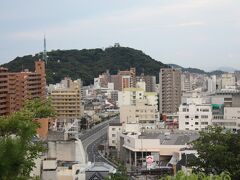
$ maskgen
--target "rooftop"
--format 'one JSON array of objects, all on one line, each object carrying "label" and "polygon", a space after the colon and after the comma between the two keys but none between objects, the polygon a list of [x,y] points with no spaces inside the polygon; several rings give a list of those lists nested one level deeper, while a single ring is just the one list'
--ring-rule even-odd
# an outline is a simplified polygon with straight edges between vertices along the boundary
[{"label": "rooftop", "polygon": [[162,145],[184,145],[192,141],[196,140],[199,136],[200,135],[196,132],[190,131],[185,131],[169,132],[163,131],[161,132],[144,132],[137,138],[142,139],[159,139]]},{"label": "rooftop", "polygon": [[115,173],[116,171],[116,169],[110,165],[106,163],[102,162],[97,162],[93,163],[89,166],[87,167],[86,171],[92,171],[97,172],[101,171],[102,172],[106,172]]}]

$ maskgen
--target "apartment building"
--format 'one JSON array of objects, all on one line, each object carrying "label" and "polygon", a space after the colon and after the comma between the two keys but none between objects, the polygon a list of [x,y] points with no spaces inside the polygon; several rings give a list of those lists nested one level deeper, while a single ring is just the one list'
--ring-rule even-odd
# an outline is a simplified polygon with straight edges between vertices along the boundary
[{"label": "apartment building", "polygon": [[58,115],[58,119],[64,120],[66,122],[72,121],[75,119],[79,119],[82,115],[83,111],[83,107],[81,103],[81,81],[80,79],[73,81],[69,78],[65,78],[58,86],[52,88],[49,93],[52,100],[52,104],[56,111]]},{"label": "apartment building", "polygon": [[9,113],[9,105],[8,88],[8,70],[5,68],[0,67],[0,116],[3,115],[5,115]]},{"label": "apartment building", "polygon": [[35,62],[35,72],[31,72],[27,69],[22,72],[10,72],[5,68],[0,68],[0,115],[7,115],[22,108],[24,104],[25,101],[28,100],[36,98],[42,98],[42,99],[46,98],[46,92],[45,87],[46,89],[45,68],[45,62],[40,60]]},{"label": "apartment building", "polygon": [[167,68],[163,68],[160,70],[159,79],[160,88],[159,97],[159,112],[162,113],[174,113],[178,111],[178,108],[181,102],[181,71],[177,69]]},{"label": "apartment building", "polygon": [[195,131],[204,130],[208,125],[212,125],[212,108],[211,104],[206,104],[204,103],[202,98],[188,98],[186,103],[181,104],[179,108],[179,129],[182,130],[197,130]]}]

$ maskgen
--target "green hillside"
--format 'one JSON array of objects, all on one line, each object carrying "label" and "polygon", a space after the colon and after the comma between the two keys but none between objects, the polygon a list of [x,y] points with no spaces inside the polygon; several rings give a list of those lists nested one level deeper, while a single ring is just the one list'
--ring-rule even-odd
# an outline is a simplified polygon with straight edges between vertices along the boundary
[{"label": "green hillside", "polygon": [[[136,67],[137,73],[141,74],[143,71],[145,75],[155,75],[158,79],[159,70],[164,67],[168,67],[168,66],[160,62],[153,59],[149,56],[145,54],[141,51],[126,47],[110,47],[112,48],[100,49],[94,49],[72,50],[59,50],[48,52],[48,61],[46,67],[47,83],[55,83],[60,82],[61,79],[67,76],[71,77],[73,79],[81,78],[86,86],[93,83],[93,79],[103,72],[109,69],[112,74],[116,74],[118,70],[125,70],[131,67]],[[7,67],[10,71],[16,72],[24,69],[28,69],[32,71],[34,70],[34,61],[41,58],[41,54],[37,54],[34,56],[30,55],[22,57],[17,57],[12,61],[1,66]]]}]

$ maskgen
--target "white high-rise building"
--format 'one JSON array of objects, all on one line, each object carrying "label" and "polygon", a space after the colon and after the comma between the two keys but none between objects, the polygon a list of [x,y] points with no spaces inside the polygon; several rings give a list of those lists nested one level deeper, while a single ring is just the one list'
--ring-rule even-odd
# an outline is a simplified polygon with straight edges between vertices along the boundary
[{"label": "white high-rise building", "polygon": [[215,93],[216,91],[217,82],[216,75],[212,75],[214,76],[209,77],[207,83],[208,81],[208,92],[211,93]]},{"label": "white high-rise building", "polygon": [[184,92],[188,92],[192,91],[192,85],[193,81],[192,77],[190,73],[182,73],[181,76],[181,90]]}]

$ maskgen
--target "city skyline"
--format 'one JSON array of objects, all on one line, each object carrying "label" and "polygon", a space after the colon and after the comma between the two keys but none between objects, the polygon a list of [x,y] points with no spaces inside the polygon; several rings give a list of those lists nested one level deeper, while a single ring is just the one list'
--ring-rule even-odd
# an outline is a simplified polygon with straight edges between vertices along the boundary
[{"label": "city skyline", "polygon": [[95,0],[90,3],[79,1],[68,2],[64,0],[60,2],[54,1],[49,2],[45,1],[38,2],[24,1],[25,3],[15,1],[15,6],[12,6],[12,2],[3,2],[0,14],[0,21],[2,25],[0,36],[2,41],[0,43],[0,64],[8,62],[12,60],[17,56],[21,56],[37,53],[43,50],[43,35],[46,34],[48,51],[59,49],[86,49],[108,47],[118,41],[122,46],[126,46],[141,50],[155,59],[165,63],[172,63],[180,65],[184,67],[194,67],[206,70],[213,70],[223,66],[229,66],[240,70],[239,57],[240,57],[239,48],[238,34],[240,27],[238,20],[240,13],[237,8],[240,2],[236,0],[214,0],[210,1],[204,0],[200,1],[184,0],[181,3],[175,0],[171,1],[148,1],[144,0],[136,1],[110,1],[104,0],[100,2]]}]

